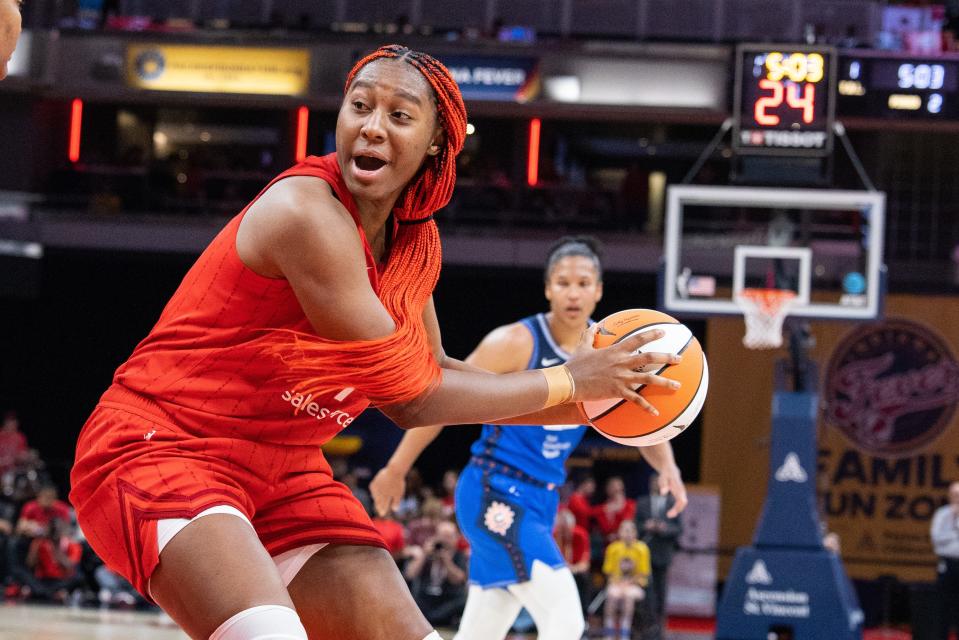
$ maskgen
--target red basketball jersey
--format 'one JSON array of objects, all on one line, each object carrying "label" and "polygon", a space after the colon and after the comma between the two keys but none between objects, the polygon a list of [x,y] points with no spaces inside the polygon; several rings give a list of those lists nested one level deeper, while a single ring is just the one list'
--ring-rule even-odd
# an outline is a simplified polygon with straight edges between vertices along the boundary
[{"label": "red basketball jersey", "polygon": [[[246,267],[237,254],[235,238],[247,206],[220,232],[188,272],[152,330],[115,374],[114,384],[155,401],[185,429],[200,435],[212,435],[289,444],[323,444],[347,426],[370,404],[364,396],[348,386],[303,396],[283,373],[281,360],[264,356],[263,346],[277,330],[314,332],[287,280],[263,277]],[[359,221],[356,205],[343,180],[334,153],[323,157],[311,157],[276,177],[267,187],[289,176],[313,176],[325,180],[354,219],[364,247],[370,283],[378,291],[379,270]],[[109,400],[118,393],[108,390],[102,399]]]}]

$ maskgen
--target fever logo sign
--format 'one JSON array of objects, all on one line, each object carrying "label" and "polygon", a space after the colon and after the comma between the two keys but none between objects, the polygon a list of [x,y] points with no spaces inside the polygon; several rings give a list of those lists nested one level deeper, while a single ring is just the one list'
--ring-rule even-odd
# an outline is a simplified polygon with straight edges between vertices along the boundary
[{"label": "fever logo sign", "polygon": [[924,326],[908,320],[894,319],[856,329],[837,348],[829,364],[823,395],[825,421],[837,429],[859,449],[873,455],[887,457],[909,455],[935,440],[950,423],[959,401],[959,363],[940,336]]}]

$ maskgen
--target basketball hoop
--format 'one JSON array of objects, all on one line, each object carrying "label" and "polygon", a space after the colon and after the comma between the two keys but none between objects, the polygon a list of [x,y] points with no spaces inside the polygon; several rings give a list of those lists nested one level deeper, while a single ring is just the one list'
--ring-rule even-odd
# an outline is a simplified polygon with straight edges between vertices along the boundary
[{"label": "basketball hoop", "polygon": [[796,293],[790,290],[763,288],[744,288],[736,294],[735,299],[745,318],[746,332],[742,343],[749,349],[766,349],[777,348],[782,345],[782,324],[789,310],[797,299]]}]

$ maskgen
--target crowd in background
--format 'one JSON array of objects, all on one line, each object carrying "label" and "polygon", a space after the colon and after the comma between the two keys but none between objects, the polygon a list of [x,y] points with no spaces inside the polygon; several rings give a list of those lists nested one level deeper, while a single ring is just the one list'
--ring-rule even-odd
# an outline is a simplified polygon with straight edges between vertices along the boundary
[{"label": "crowd in background", "polygon": [[[613,476],[605,482],[603,495],[597,495],[596,481],[587,474],[561,488],[562,502],[554,527],[553,536],[575,578],[586,618],[594,631],[602,630],[605,638],[661,638],[665,597],[665,574],[680,532],[679,519],[665,517],[673,498],[655,493],[629,499],[622,478]],[[468,566],[470,550],[455,521],[454,493],[458,477],[456,471],[446,471],[438,488],[426,485],[415,468],[408,478],[406,495],[394,511],[383,518],[373,515],[373,521],[382,534],[410,586],[414,598],[430,622],[437,626],[456,626],[465,604],[469,579]],[[372,513],[371,498],[341,460],[339,465],[343,480]],[[532,628],[532,620],[523,612],[513,629],[522,632]]]},{"label": "crowd in background", "polygon": [[[653,495],[628,498],[622,478],[609,477],[600,497],[593,477],[584,475],[561,489],[563,500],[555,523],[554,537],[577,582],[585,615],[610,638],[659,638],[665,589],[665,569],[679,533],[678,520],[665,518],[669,498]],[[4,585],[0,596],[8,602],[35,601],[110,608],[147,608],[151,607],[127,581],[104,566],[84,540],[70,505],[62,499],[36,449],[31,449],[15,412],[5,413],[0,428],[0,584]],[[335,475],[366,506],[409,585],[416,602],[433,625],[455,627],[464,609],[469,581],[468,569],[470,550],[455,521],[454,495],[458,474],[447,470],[437,488],[425,484],[416,468],[409,475],[406,495],[393,512],[382,518],[374,514],[369,491],[344,457],[331,459]],[[516,631],[530,630],[533,621],[523,612],[516,624]],[[668,558],[663,566],[663,550]]]},{"label": "crowd in background", "polygon": [[35,449],[30,448],[15,412],[9,411],[3,415],[0,427],[0,586],[0,598],[9,602],[34,601],[113,607],[147,606],[146,601],[122,578],[105,567],[88,546],[76,524],[72,507],[61,499],[58,487],[53,483],[44,463]]}]

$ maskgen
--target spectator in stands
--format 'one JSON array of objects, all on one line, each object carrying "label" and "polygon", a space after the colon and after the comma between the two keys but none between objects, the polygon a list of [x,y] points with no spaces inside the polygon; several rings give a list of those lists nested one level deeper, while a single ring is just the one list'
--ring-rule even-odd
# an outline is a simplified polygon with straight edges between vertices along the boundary
[{"label": "spectator in stands", "polygon": [[26,438],[19,428],[19,420],[17,414],[9,410],[4,416],[0,431],[0,476],[14,469],[16,465],[28,450]]},{"label": "spectator in stands", "polygon": [[606,501],[594,508],[593,513],[598,527],[606,542],[610,542],[616,539],[616,535],[622,522],[633,519],[635,515],[636,505],[635,501],[626,497],[624,484],[621,477],[613,476],[608,479],[605,487]]},{"label": "spectator in stands", "polygon": [[42,584],[38,583],[30,556],[35,550],[34,541],[40,538],[49,537],[53,521],[58,519],[67,523],[73,522],[72,510],[66,503],[58,499],[57,489],[52,485],[44,485],[37,491],[36,498],[25,503],[22,508],[13,535],[7,542],[7,560],[10,583],[19,587],[8,590],[8,596],[24,595],[28,596],[34,593],[45,595],[47,590]]},{"label": "spectator in stands", "polygon": [[77,570],[82,554],[82,546],[70,533],[70,522],[55,516],[45,528],[44,535],[35,537],[31,542],[26,560],[27,567],[31,569],[34,579],[27,586],[28,592],[24,594],[44,599],[50,599],[63,604],[71,591],[81,585],[83,581]]},{"label": "spectator in stands", "polygon": [[645,590],[650,574],[650,554],[648,546],[637,538],[636,524],[630,519],[622,521],[618,530],[619,539],[611,543],[606,550],[603,565],[603,573],[607,577],[606,598],[604,609],[604,633],[607,640],[631,637],[636,602],[645,599]]},{"label": "spectator in stands", "polygon": [[396,520],[392,512],[387,512],[384,517],[378,517],[374,510],[370,508],[369,512],[371,516],[373,524],[382,536],[392,556],[397,563],[401,564],[405,556],[407,536],[407,532],[403,525]]},{"label": "spectator in stands", "polygon": [[45,535],[54,519],[59,519],[70,524],[73,519],[72,510],[68,504],[58,499],[58,492],[56,487],[48,484],[40,488],[35,499],[28,502],[22,508],[16,529],[18,534],[33,537]]},{"label": "spectator in stands", "polygon": [[0,0],[0,80],[6,77],[8,70],[7,65],[13,54],[21,31],[21,17],[20,8],[23,0]]},{"label": "spectator in stands", "polygon": [[417,469],[413,467],[407,476],[406,491],[403,497],[396,506],[394,510],[398,518],[402,521],[408,521],[420,513],[421,506],[423,499],[424,487],[422,477]]},{"label": "spectator in stands", "polygon": [[595,493],[596,485],[595,479],[591,476],[585,476],[578,481],[575,489],[570,496],[568,501],[567,508],[575,517],[577,526],[581,527],[588,532],[590,529],[594,508],[591,502]]},{"label": "spectator in stands", "polygon": [[553,535],[556,542],[562,554],[574,577],[582,606],[587,606],[591,599],[590,563],[591,559],[590,544],[588,531],[577,523],[574,514],[568,509],[560,509],[557,514]]},{"label": "spectator in stands", "polygon": [[50,484],[50,480],[43,461],[35,449],[28,449],[20,457],[13,469],[4,474],[0,483],[0,493],[17,504],[23,504],[35,498],[43,486]]},{"label": "spectator in stands", "polygon": [[[9,547],[13,538],[14,525],[16,513],[16,505],[4,496],[0,494],[0,587],[4,587],[9,575],[8,559]],[[0,598],[2,598],[2,592],[0,592]]]},{"label": "spectator in stands", "polygon": [[441,500],[443,507],[443,515],[446,517],[452,517],[455,512],[454,497],[455,491],[459,476],[458,472],[453,469],[448,469],[443,475],[441,484],[442,492]]},{"label": "spectator in stands", "polygon": [[671,494],[661,492],[659,474],[653,473],[649,480],[649,494],[637,499],[635,522],[641,538],[649,546],[652,573],[650,586],[647,599],[649,615],[647,620],[640,620],[640,616],[636,617],[637,622],[642,622],[644,628],[640,631],[644,640],[652,640],[663,637],[667,583],[667,574],[682,531],[682,525],[679,515],[674,513],[675,500]]},{"label": "spectator in stands", "polygon": [[412,545],[423,546],[431,539],[435,537],[438,525],[444,520],[444,507],[442,502],[439,498],[430,497],[423,502],[419,515],[409,520],[407,527],[409,534],[408,540]]},{"label": "spectator in stands", "polygon": [[933,516],[930,528],[930,534],[934,552],[938,558],[936,587],[939,598],[939,629],[936,638],[944,640],[950,636],[949,630],[952,625],[959,627],[959,480],[950,484],[948,491],[948,503],[938,508]]},{"label": "spectator in stands", "polygon": [[438,525],[435,537],[411,557],[404,573],[411,586],[411,591],[417,604],[430,623],[437,626],[455,624],[462,613],[466,601],[468,560],[465,554],[457,549],[459,534],[456,525],[451,522],[443,522]]}]

